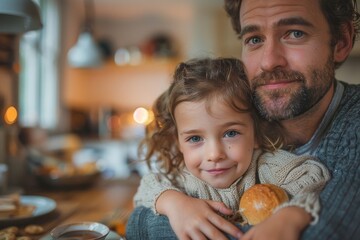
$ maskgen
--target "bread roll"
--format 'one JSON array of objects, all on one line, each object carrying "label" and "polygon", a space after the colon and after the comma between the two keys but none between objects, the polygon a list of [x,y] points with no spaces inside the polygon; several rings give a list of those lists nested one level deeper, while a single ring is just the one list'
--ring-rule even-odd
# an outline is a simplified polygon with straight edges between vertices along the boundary
[{"label": "bread roll", "polygon": [[22,217],[31,216],[34,211],[36,208],[36,206],[28,204],[26,205],[21,203],[19,194],[10,194],[12,195],[1,196],[0,199],[0,219],[7,218]]},{"label": "bread roll", "polygon": [[256,184],[244,192],[244,193],[240,200],[239,208],[240,213],[244,219],[246,223],[253,225],[257,224],[261,222],[271,215],[274,209],[282,203],[289,200],[286,192],[281,188],[275,185],[271,184]]},{"label": "bread roll", "polygon": [[18,194],[12,194],[10,195],[0,196],[0,218],[7,218],[12,215],[16,214],[18,208],[20,204],[20,198]]}]

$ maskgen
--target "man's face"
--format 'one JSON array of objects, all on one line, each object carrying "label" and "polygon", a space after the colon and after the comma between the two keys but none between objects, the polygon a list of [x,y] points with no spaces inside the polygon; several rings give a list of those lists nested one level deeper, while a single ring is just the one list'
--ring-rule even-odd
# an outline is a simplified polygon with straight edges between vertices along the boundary
[{"label": "man's face", "polygon": [[301,115],[315,105],[328,91],[333,83],[334,75],[334,54],[330,45],[331,38],[329,26],[320,8],[318,1],[312,0],[242,0],[240,15],[240,22],[242,29],[241,37],[243,41],[242,59],[245,64],[251,85],[254,92],[256,105],[262,115],[269,120],[280,120],[289,119]]}]

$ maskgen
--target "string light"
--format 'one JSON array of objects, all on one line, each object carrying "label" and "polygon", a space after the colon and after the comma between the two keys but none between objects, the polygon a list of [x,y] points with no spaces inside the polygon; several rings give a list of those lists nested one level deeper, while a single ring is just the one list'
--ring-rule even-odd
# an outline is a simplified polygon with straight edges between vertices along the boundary
[{"label": "string light", "polygon": [[8,107],[5,113],[4,117],[4,121],[8,124],[10,125],[16,122],[18,114],[16,108],[13,106],[9,106],[11,107]]}]

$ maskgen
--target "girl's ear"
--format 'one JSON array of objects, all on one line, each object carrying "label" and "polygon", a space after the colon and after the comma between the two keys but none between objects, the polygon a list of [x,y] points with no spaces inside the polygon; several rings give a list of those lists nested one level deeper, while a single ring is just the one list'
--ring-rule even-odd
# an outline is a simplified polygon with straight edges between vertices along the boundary
[{"label": "girl's ear", "polygon": [[346,59],[349,55],[353,47],[354,28],[353,27],[352,23],[342,24],[342,35],[341,39],[339,39],[335,46],[334,51],[334,61],[337,62],[342,62],[346,60]]}]

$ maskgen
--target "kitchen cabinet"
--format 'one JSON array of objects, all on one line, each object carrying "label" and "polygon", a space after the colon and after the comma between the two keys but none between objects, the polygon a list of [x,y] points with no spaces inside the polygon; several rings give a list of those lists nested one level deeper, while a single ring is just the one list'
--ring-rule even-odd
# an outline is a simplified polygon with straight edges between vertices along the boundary
[{"label": "kitchen cabinet", "polygon": [[109,107],[123,111],[132,111],[138,107],[143,107],[147,108],[151,106],[153,102],[161,93],[167,89],[171,81],[173,72],[177,64],[181,60],[177,59],[158,58],[153,59],[146,59],[137,65],[126,65],[118,66],[112,61],[106,62],[103,66],[96,68],[81,69],[69,68],[65,77],[64,89],[63,90],[65,104],[68,106],[89,109],[105,107]]}]

